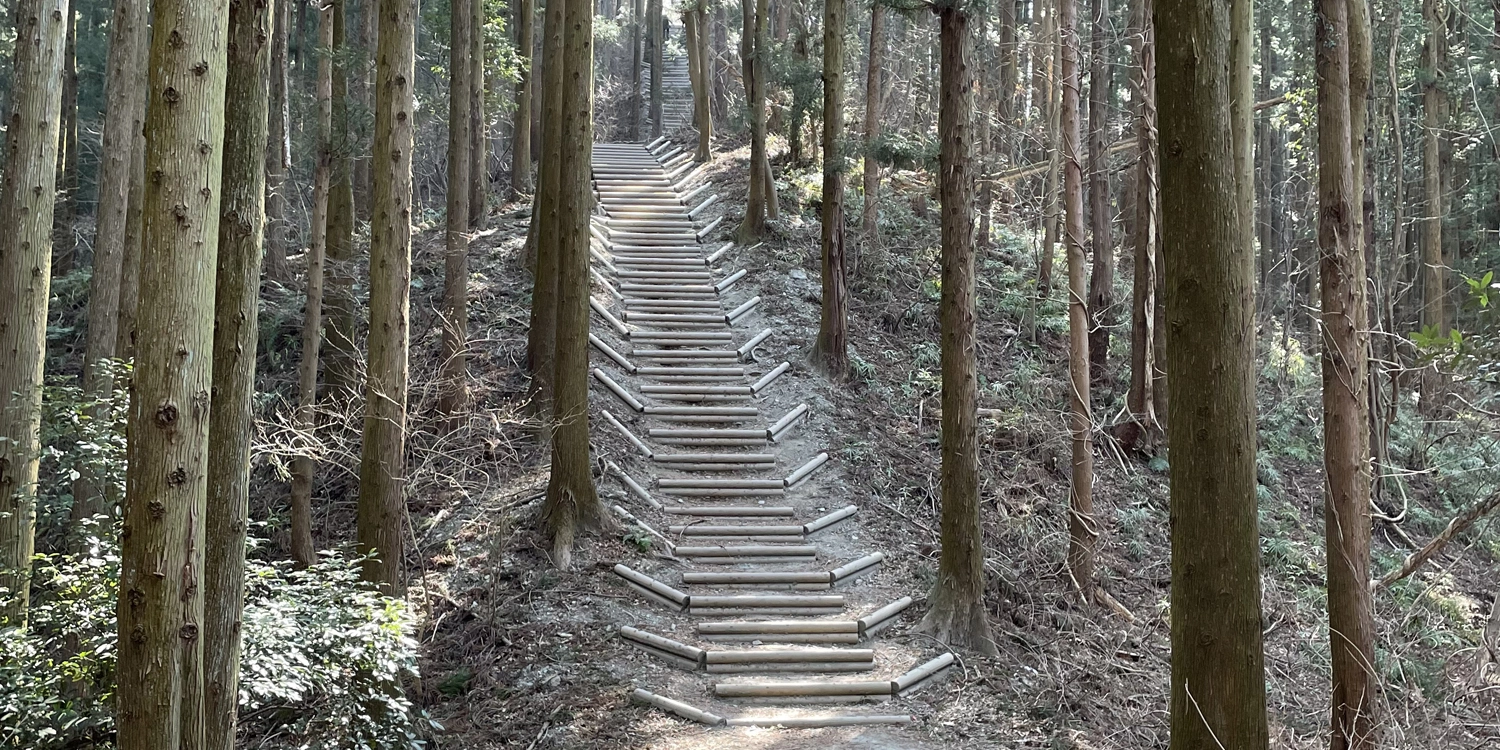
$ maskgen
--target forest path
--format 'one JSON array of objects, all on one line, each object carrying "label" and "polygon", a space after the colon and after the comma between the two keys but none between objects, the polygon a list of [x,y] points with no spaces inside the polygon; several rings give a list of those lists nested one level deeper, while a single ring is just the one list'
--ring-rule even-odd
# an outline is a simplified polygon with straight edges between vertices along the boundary
[{"label": "forest path", "polygon": [[[877,643],[873,636],[900,618],[912,601],[864,583],[887,562],[884,554],[860,542],[859,506],[828,497],[846,494],[830,477],[831,458],[803,431],[814,410],[788,390],[790,362],[756,362],[756,350],[776,334],[772,327],[754,334],[762,300],[737,287],[747,270],[720,271],[717,264],[734,256],[734,243],[704,247],[724,217],[699,228],[697,218],[718,200],[686,151],[661,138],[652,144],[595,144],[592,172],[601,215],[592,218],[594,280],[610,294],[607,303],[593,298],[593,378],[604,421],[628,440],[640,458],[609,464],[610,473],[628,489],[633,507],[613,506],[616,513],[653,534],[656,552],[614,567],[636,594],[619,641],[642,651],[633,668],[636,699],[704,725],[742,727],[724,738],[765,726],[831,729],[847,747],[912,747],[912,738],[878,725],[909,724],[909,714],[883,709],[878,713],[851,704],[898,702],[953,665],[952,655],[921,653],[908,645]],[[717,747],[719,740],[700,736],[686,747]]]}]

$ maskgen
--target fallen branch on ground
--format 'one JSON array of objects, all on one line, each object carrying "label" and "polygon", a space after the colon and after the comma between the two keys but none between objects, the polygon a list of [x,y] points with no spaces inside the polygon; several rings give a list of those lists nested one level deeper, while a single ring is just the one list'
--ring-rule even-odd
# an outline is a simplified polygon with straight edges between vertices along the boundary
[{"label": "fallen branch on ground", "polygon": [[1420,549],[1407,557],[1401,566],[1375,581],[1370,582],[1372,591],[1383,588],[1410,575],[1427,560],[1440,551],[1455,537],[1493,510],[1500,506],[1500,492],[1496,492],[1486,499],[1452,520],[1444,530]]}]

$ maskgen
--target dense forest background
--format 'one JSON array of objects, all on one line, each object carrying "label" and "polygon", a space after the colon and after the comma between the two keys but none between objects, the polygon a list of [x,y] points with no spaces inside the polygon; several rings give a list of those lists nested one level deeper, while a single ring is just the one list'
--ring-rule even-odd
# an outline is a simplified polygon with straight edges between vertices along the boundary
[{"label": "dense forest background", "polygon": [[[627,523],[581,539],[571,570],[552,566],[553,539],[537,528],[550,465],[527,362],[533,259],[526,236],[549,163],[543,151],[544,17],[552,0],[432,0],[412,18],[410,350],[396,572],[372,578],[358,528],[369,352],[376,115],[374,0],[286,0],[271,6],[264,268],[253,298],[255,369],[249,407],[245,584],[236,735],[246,747],[597,747],[671,744],[677,730],[622,713],[619,675],[603,666],[606,635],[586,630],[603,616],[578,596],[618,596],[591,573],[621,549],[651,547],[651,536]],[[1075,79],[1065,82],[1057,0],[995,0],[969,7],[976,303],[980,514],[987,610],[997,653],[969,655],[958,687],[917,707],[934,742],[1023,747],[1159,747],[1168,741],[1171,434],[1166,431],[1159,236],[1177,221],[1155,202],[1172,143],[1157,144],[1150,0],[1060,0],[1076,12]],[[1500,302],[1500,0],[1372,0],[1368,5],[1370,71],[1359,205],[1367,319],[1373,711],[1383,747],[1481,747],[1500,741],[1500,532],[1491,513],[1500,502]],[[925,592],[940,579],[941,43],[940,20],[927,4],[894,0],[849,4],[842,32],[840,126],[826,134],[824,2],[761,0],[764,72],[744,66],[746,9],[736,3],[599,0],[593,5],[592,117],[599,142],[654,138],[647,30],[664,15],[663,60],[689,55],[682,27],[690,15],[708,56],[698,91],[711,125],[662,132],[691,148],[726,200],[715,208],[765,291],[765,313],[799,340],[824,339],[825,169],[842,173],[847,360],[797,365],[830,375],[817,397],[842,420],[827,449],[844,463],[848,491],[883,514],[870,533],[911,558],[900,579]],[[73,0],[64,52],[31,577],[0,580],[12,603],[29,586],[30,604],[0,616],[0,748],[108,747],[116,738],[116,623],[134,312],[130,270],[114,281],[118,336],[103,358],[90,355],[101,236],[133,236],[103,216],[112,41],[128,0]],[[1257,1],[1249,53],[1253,72],[1255,479],[1270,736],[1275,747],[1326,747],[1331,672],[1324,446],[1317,41],[1312,2]],[[453,409],[450,238],[464,233],[466,409]],[[469,177],[455,184],[452,80],[456,59],[468,60]],[[1071,84],[1081,183],[1067,180],[1062,109]],[[1070,528],[1075,486],[1090,486],[1089,529]],[[1069,542],[1093,549],[1086,580],[1103,594],[1079,597],[1078,559]],[[454,187],[470,192],[467,227],[452,226]],[[1081,369],[1070,306],[1083,315],[1089,356]],[[595,454],[626,454],[618,435],[595,431]],[[746,76],[762,75],[766,107],[750,107]],[[0,30],[0,60],[16,59],[16,26]],[[1081,485],[1075,453],[1084,433],[1092,468]],[[455,49],[455,11],[479,20]],[[7,111],[18,90],[8,63],[0,76]],[[307,323],[312,288],[320,289],[322,325]],[[1078,227],[1064,225],[1076,198]]]}]

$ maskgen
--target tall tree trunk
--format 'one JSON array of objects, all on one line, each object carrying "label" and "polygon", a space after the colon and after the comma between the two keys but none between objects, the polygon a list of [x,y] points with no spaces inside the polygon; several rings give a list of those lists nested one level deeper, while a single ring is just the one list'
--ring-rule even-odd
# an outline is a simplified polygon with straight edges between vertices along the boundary
[{"label": "tall tree trunk", "polygon": [[647,24],[651,42],[650,47],[650,66],[651,76],[649,105],[653,139],[663,136],[663,79],[664,75],[663,48],[666,41],[663,34],[663,0],[648,0]]},{"label": "tall tree trunk", "polygon": [[972,108],[972,74],[969,68],[970,46],[967,11],[952,1],[935,7],[940,21],[941,48],[941,95],[939,111],[942,277],[940,306],[942,391],[941,551],[937,579],[929,599],[931,608],[919,627],[946,643],[990,654],[996,653],[983,599],[985,587],[984,557],[979,516],[979,485],[974,263],[970,123]]},{"label": "tall tree trunk", "polygon": [[1060,39],[1062,52],[1061,146],[1065,218],[1064,240],[1067,251],[1069,284],[1070,376],[1070,428],[1072,439],[1068,568],[1074,584],[1086,599],[1092,598],[1094,561],[1098,530],[1093,514],[1092,490],[1093,476],[1092,438],[1093,422],[1090,411],[1089,322],[1086,304],[1087,284],[1085,266],[1083,207],[1083,174],[1079,135],[1079,43],[1077,29],[1076,0],[1059,0]]},{"label": "tall tree trunk", "polygon": [[[320,57],[315,98],[317,115],[317,146],[313,176],[313,189],[306,277],[306,294],[301,340],[302,351],[299,367],[299,396],[296,424],[298,431],[312,444],[317,428],[317,389],[320,347],[323,335],[322,322],[325,259],[327,248],[329,202],[334,144],[332,104],[332,58]],[[305,568],[315,563],[311,502],[316,466],[313,456],[305,450],[293,460],[290,509],[291,555],[298,567]],[[333,48],[332,4],[321,10],[319,24],[319,45],[327,48]]]},{"label": "tall tree trunk", "polygon": [[691,68],[695,118],[695,124],[698,130],[698,141],[695,159],[700,162],[711,161],[711,144],[714,133],[713,119],[710,109],[710,91],[707,41],[708,35],[707,12],[700,6],[684,12],[684,25],[686,30]]},{"label": "tall tree trunk", "polygon": [[[864,138],[862,229],[862,241],[867,249],[874,248],[879,240],[878,222],[879,218],[880,167],[874,152],[881,132],[882,102],[882,80],[885,52],[885,7],[878,3],[872,3],[865,97]],[[850,270],[857,271],[859,260],[857,255]]]},{"label": "tall tree trunk", "polygon": [[591,0],[549,0],[565,4],[564,57],[567,70],[561,78],[560,104],[561,158],[558,163],[560,199],[557,222],[558,288],[556,339],[555,403],[551,474],[541,514],[544,531],[551,541],[553,561],[559,568],[569,569],[576,535],[582,530],[602,524],[605,518],[592,478],[589,448],[588,377],[589,216],[593,198],[590,179],[590,156],[593,139],[593,8]]},{"label": "tall tree trunk", "polygon": [[286,217],[286,177],[291,165],[290,142],[290,111],[288,61],[288,36],[291,6],[296,0],[281,0],[274,9],[275,19],[272,39],[271,58],[268,145],[265,160],[267,190],[266,207],[266,247],[264,264],[266,277],[286,285],[291,279],[292,273],[288,265],[287,255],[292,228]]},{"label": "tall tree trunk", "polygon": [[1106,137],[1112,85],[1112,67],[1106,57],[1108,53],[1107,34],[1108,0],[1092,0],[1088,135],[1089,164],[1088,191],[1093,257],[1088,294],[1090,374],[1093,380],[1102,381],[1105,375],[1112,322],[1111,307],[1113,303],[1114,253],[1111,235],[1112,213],[1110,202],[1109,170]]},{"label": "tall tree trunk", "polygon": [[451,28],[449,94],[448,189],[446,199],[446,244],[443,307],[443,348],[442,379],[439,412],[451,418],[467,408],[470,402],[466,363],[468,316],[467,300],[469,211],[471,176],[470,149],[472,145],[470,109],[472,89],[470,58],[472,14],[456,12],[450,14]]},{"label": "tall tree trunk", "polygon": [[630,125],[630,141],[642,141],[642,113],[644,108],[643,95],[643,71],[646,40],[643,15],[646,0],[632,0],[632,84],[630,102],[631,112],[629,121]]},{"label": "tall tree trunk", "polygon": [[357,337],[356,265],[357,257],[354,240],[353,160],[347,66],[351,61],[347,54],[347,17],[349,0],[329,0],[332,4],[333,19],[332,120],[331,180],[327,224],[325,308],[326,337],[329,350],[324,360],[324,382],[326,393],[336,401],[345,401],[353,397],[359,387],[359,367],[360,346]]},{"label": "tall tree trunk", "polygon": [[1043,244],[1039,260],[1037,286],[1042,298],[1049,297],[1053,284],[1053,270],[1063,212],[1061,198],[1062,166],[1062,122],[1061,117],[1062,87],[1058,85],[1057,76],[1060,72],[1062,56],[1058,24],[1058,11],[1063,0],[1051,0],[1046,19],[1043,38],[1047,53],[1044,65],[1046,80],[1046,130],[1048,167],[1044,183]]},{"label": "tall tree trunk", "polygon": [[0,193],[0,280],[0,420],[0,587],[13,593],[0,602],[0,625],[25,626],[29,602],[30,568],[34,550],[35,498],[40,456],[39,433],[48,305],[57,156],[59,147],[62,70],[69,8],[67,0],[17,0],[17,34],[12,79],[11,109],[7,122],[7,161]]},{"label": "tall tree trunk", "polygon": [[838,144],[843,131],[844,63],[845,0],[826,0],[824,4],[823,67],[823,172],[821,218],[821,315],[819,332],[811,353],[813,364],[834,382],[844,381],[848,374],[847,276],[846,269],[844,197],[844,159]]},{"label": "tall tree trunk", "polygon": [[713,33],[710,44],[710,65],[712,81],[713,116],[719,120],[727,119],[729,112],[729,96],[728,81],[730,74],[726,2],[713,3]]},{"label": "tall tree trunk", "polygon": [[1158,253],[1159,211],[1158,152],[1155,83],[1155,35],[1152,17],[1152,0],[1135,0],[1135,25],[1140,35],[1137,52],[1138,64],[1135,75],[1137,157],[1135,193],[1134,270],[1132,296],[1131,381],[1126,405],[1141,437],[1149,444],[1160,431],[1159,420],[1163,417],[1154,410],[1153,375],[1158,358],[1155,348],[1156,289],[1159,272]]},{"label": "tall tree trunk", "polygon": [[117,737],[121,750],[196,748],[205,746],[204,679],[204,587],[216,260],[220,218],[224,130],[228,5],[181,0],[155,0],[149,88],[156,103],[147,113],[146,181],[136,368],[133,378],[118,608]]},{"label": "tall tree trunk", "polygon": [[[1443,246],[1444,199],[1442,193],[1442,131],[1447,119],[1447,95],[1443,88],[1446,78],[1447,56],[1447,15],[1442,0],[1423,0],[1423,12],[1428,31],[1424,47],[1422,79],[1423,83],[1424,145],[1423,149],[1425,214],[1422,224],[1422,328],[1438,335],[1446,335],[1450,326],[1446,301],[1448,282]],[[1428,413],[1435,413],[1441,404],[1444,378],[1435,365],[1429,365],[1421,372],[1421,407]]]},{"label": "tall tree trunk", "polygon": [[[518,69],[519,79],[516,85],[516,110],[513,117],[513,131],[511,177],[512,197],[516,198],[532,193],[534,185],[531,159],[533,83],[531,75],[534,44],[534,0],[519,0],[516,7]],[[633,29],[636,44],[638,45],[638,29]]]},{"label": "tall tree trunk", "polygon": [[409,300],[411,265],[412,151],[414,143],[414,48],[416,19],[416,0],[380,0],[377,65],[370,272],[370,346],[356,541],[361,554],[371,555],[363,564],[364,579],[379,584],[388,594],[404,591],[403,559],[404,458],[408,370]]},{"label": "tall tree trunk", "polygon": [[258,303],[264,234],[265,160],[268,133],[270,54],[274,0],[264,3],[230,3],[223,157],[214,312],[211,420],[209,427],[204,611],[205,749],[231,750],[235,747],[249,489],[251,439],[255,431],[253,404],[258,328]]},{"label": "tall tree trunk", "polygon": [[67,275],[75,268],[77,248],[76,227],[79,180],[79,138],[78,107],[79,79],[76,54],[78,9],[75,5],[67,14],[67,34],[65,43],[61,113],[60,155],[57,166],[59,172],[55,187],[58,192],[54,215],[53,274],[59,276]]},{"label": "tall tree trunk", "polygon": [[[558,275],[558,232],[556,225],[559,208],[559,175],[562,152],[560,128],[564,63],[545,65],[542,92],[543,104],[541,138],[543,152],[539,165],[539,187],[534,205],[528,237],[535,249],[534,278],[528,334],[527,359],[532,376],[530,398],[535,414],[545,422],[551,419],[557,319]],[[562,61],[565,0],[556,0],[547,5],[544,20],[544,60]]]},{"label": "tall tree trunk", "polygon": [[[98,183],[98,202],[82,384],[86,402],[102,403],[114,390],[113,369],[106,361],[116,356],[121,279],[132,172],[132,145],[135,133],[143,126],[145,98],[143,85],[146,13],[145,0],[117,0],[114,8],[107,68],[105,120]],[[72,518],[76,521],[99,515],[112,515],[118,499],[98,472],[87,466],[74,486]],[[105,418],[102,406],[90,412],[95,421]]]},{"label": "tall tree trunk", "polygon": [[[1368,19],[1349,7],[1364,0],[1319,0],[1317,33],[1319,221],[1318,225],[1323,335],[1322,358],[1324,416],[1325,512],[1331,664],[1331,750],[1361,750],[1374,747],[1374,634],[1369,569],[1371,534],[1367,370],[1368,342],[1365,263],[1359,231],[1360,193],[1355,141],[1363,140],[1365,93],[1369,86]],[[1362,130],[1352,130],[1357,119]]]},{"label": "tall tree trunk", "polygon": [[[119,309],[115,356],[123,360],[133,360],[135,351],[136,315],[138,303],[141,249],[144,237],[144,219],[143,215],[145,148],[144,125],[146,114],[146,104],[144,95],[137,110],[141,127],[134,129],[131,147],[131,177],[128,202],[131,207],[126,218],[124,247],[122,252]],[[143,80],[146,75],[149,44],[142,44],[139,65]]]},{"label": "tall tree trunk", "polygon": [[1167,344],[1165,360],[1173,410],[1167,413],[1171,434],[1191,437],[1172,443],[1171,502],[1171,749],[1180,750],[1221,747],[1263,750],[1269,746],[1262,643],[1259,548],[1255,471],[1256,435],[1253,236],[1242,209],[1243,176],[1234,160],[1241,135],[1234,121],[1235,82],[1249,71],[1231,72],[1237,58],[1231,52],[1232,4],[1197,0],[1155,0],[1161,143],[1172,144],[1173,157],[1160,161]]},{"label": "tall tree trunk", "polygon": [[741,51],[744,81],[751,128],[751,144],[749,186],[746,214],[739,231],[739,238],[742,243],[754,242],[765,234],[767,220],[775,215],[775,191],[767,154],[766,93],[766,77],[768,73],[765,56],[767,46],[766,29],[768,10],[768,0],[744,0],[743,5],[744,29],[753,30],[742,34]]},{"label": "tall tree trunk", "polygon": [[368,146],[364,115],[372,110],[370,77],[372,72],[374,27],[377,22],[375,8],[376,0],[363,0],[359,4],[359,21],[356,25],[350,52],[347,57],[350,72],[349,81],[352,97],[360,116],[350,123],[350,138],[352,152],[360,156],[352,160],[352,177],[355,212],[359,219],[367,221],[371,218],[371,171],[370,159],[366,158]]},{"label": "tall tree trunk", "polygon": [[469,0],[471,16],[470,23],[472,31],[469,40],[470,62],[470,95],[469,116],[470,120],[469,179],[469,228],[479,231],[485,227],[488,215],[489,181],[488,156],[488,117],[486,109],[487,78],[486,73],[486,53],[484,31],[487,19],[484,9],[485,0]]}]

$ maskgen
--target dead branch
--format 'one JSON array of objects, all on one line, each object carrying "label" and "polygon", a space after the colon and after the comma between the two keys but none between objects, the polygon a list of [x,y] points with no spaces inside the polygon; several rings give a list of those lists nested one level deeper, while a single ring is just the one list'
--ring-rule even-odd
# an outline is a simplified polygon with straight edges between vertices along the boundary
[{"label": "dead branch", "polygon": [[1496,492],[1452,520],[1444,530],[1420,549],[1407,557],[1401,566],[1375,581],[1370,582],[1372,591],[1383,588],[1410,575],[1427,560],[1440,551],[1455,537],[1500,505],[1500,492]]}]

